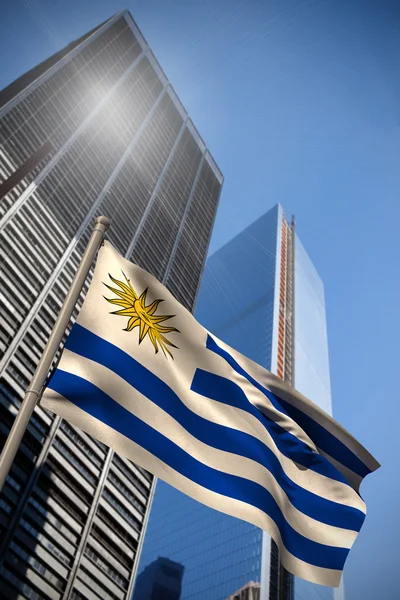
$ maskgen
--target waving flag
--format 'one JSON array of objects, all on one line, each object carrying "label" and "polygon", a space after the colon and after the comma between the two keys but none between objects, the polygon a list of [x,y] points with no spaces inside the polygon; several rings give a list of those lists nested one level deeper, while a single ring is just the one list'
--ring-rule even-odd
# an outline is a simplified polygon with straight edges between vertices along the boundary
[{"label": "waving flag", "polygon": [[345,559],[365,519],[365,504],[357,492],[363,477],[380,466],[372,456],[346,431],[320,408],[263,368],[226,345],[201,326],[153,276],[125,260],[106,242],[100,251],[92,283],[80,314],[68,338],[61,360],[44,393],[41,404],[190,496],[211,507],[249,522],[268,532],[278,544],[283,566],[295,575],[323,585],[338,586]]}]

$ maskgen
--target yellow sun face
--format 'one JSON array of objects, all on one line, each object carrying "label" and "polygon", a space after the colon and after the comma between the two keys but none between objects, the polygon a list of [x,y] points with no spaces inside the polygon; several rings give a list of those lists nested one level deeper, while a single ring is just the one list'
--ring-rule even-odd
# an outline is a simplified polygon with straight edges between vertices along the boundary
[{"label": "yellow sun face", "polygon": [[118,289],[103,283],[108,289],[118,296],[118,298],[108,298],[104,297],[109,303],[121,306],[120,310],[114,311],[110,314],[114,314],[129,317],[125,331],[132,331],[135,327],[139,327],[139,345],[147,335],[148,335],[155,349],[156,354],[160,347],[165,356],[169,355],[174,358],[168,346],[179,348],[166,338],[165,335],[171,332],[180,332],[174,327],[169,327],[159,324],[173,317],[175,315],[155,315],[158,305],[164,300],[158,299],[146,306],[146,298],[148,289],[144,290],[140,296],[135,291],[129,279],[122,273],[125,279],[125,282],[117,280],[109,274],[110,280],[121,289]]}]

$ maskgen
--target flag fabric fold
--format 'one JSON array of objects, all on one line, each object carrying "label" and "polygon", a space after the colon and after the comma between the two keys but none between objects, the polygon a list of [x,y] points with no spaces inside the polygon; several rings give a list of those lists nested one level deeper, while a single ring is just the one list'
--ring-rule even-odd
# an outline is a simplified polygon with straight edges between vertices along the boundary
[{"label": "flag fabric fold", "polygon": [[68,338],[60,361],[41,399],[41,404],[180,490],[206,505],[254,524],[269,533],[278,545],[283,566],[293,574],[313,582],[338,587],[345,560],[365,518],[365,505],[358,492],[362,478],[380,465],[352,436],[320,408],[268,371],[229,347],[201,326],[187,310],[153,276],[121,257],[107,241],[99,253],[93,278],[85,302]]}]

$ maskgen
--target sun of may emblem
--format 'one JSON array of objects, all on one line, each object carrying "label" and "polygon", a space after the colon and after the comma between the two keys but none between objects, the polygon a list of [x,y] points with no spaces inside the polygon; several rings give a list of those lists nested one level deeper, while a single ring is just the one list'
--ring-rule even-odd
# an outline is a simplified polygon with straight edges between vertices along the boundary
[{"label": "sun of may emblem", "polygon": [[174,327],[169,327],[160,324],[176,315],[155,315],[158,306],[163,300],[158,298],[146,306],[146,297],[149,289],[144,290],[140,296],[135,291],[130,281],[122,271],[125,282],[116,279],[109,274],[111,281],[120,288],[118,289],[103,282],[108,289],[118,296],[118,298],[108,298],[104,297],[109,303],[121,306],[120,310],[114,311],[110,314],[114,314],[128,317],[128,322],[125,331],[132,331],[135,327],[139,327],[139,345],[143,340],[148,335],[155,349],[156,354],[160,347],[165,356],[169,355],[174,358],[168,346],[179,348],[166,338],[166,334],[180,331]]}]

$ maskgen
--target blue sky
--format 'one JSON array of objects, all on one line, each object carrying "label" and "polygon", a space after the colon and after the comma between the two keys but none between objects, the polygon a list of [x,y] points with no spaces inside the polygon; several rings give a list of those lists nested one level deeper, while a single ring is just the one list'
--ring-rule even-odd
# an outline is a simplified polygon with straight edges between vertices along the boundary
[{"label": "blue sky", "polygon": [[367,520],[345,568],[346,600],[394,600],[400,597],[396,557],[400,536],[398,459],[400,447],[397,381],[400,332],[398,310],[400,303],[399,234],[400,212],[400,80],[398,67],[400,54],[400,4],[386,0],[142,0],[135,2],[124,0],[3,0],[0,23],[0,87],[119,10],[129,8],[226,177],[210,251],[215,250],[277,202],[281,202],[288,216],[296,214],[297,231],[325,283],[334,414],[384,465],[363,484],[362,493],[368,508]]}]

